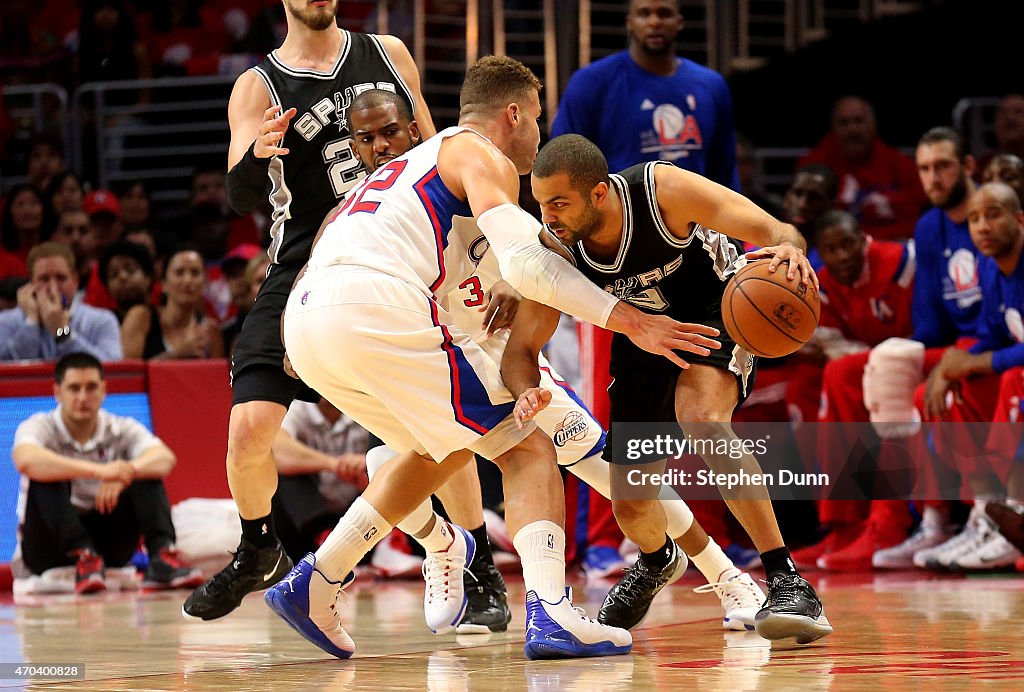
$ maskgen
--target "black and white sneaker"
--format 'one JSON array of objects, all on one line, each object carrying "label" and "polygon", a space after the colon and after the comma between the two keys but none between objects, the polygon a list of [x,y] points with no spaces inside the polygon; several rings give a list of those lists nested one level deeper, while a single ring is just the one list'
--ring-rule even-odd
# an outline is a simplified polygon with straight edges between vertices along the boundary
[{"label": "black and white sneaker", "polygon": [[259,549],[243,539],[229,564],[210,579],[193,591],[182,607],[182,614],[187,618],[207,621],[223,617],[236,609],[247,594],[269,588],[285,576],[294,566],[279,541],[274,547]]},{"label": "black and white sneaker", "polygon": [[804,578],[797,574],[778,572],[768,577],[768,592],[766,601],[755,617],[755,629],[758,635],[769,640],[795,638],[798,644],[806,644],[831,634],[833,629],[824,613],[822,604],[814,589]]},{"label": "black and white sneaker", "polygon": [[505,583],[500,573],[493,563],[481,559],[473,562],[464,574],[464,588],[469,602],[464,615],[456,630],[460,634],[483,634],[506,631],[511,620],[511,613],[507,603],[507,595]]},{"label": "black and white sneaker", "polygon": [[654,571],[644,562],[641,555],[612,588],[606,597],[598,615],[598,622],[602,624],[630,630],[640,625],[647,615],[654,598],[663,588],[679,579],[689,563],[685,553],[672,541],[673,554],[668,564],[660,571]]}]

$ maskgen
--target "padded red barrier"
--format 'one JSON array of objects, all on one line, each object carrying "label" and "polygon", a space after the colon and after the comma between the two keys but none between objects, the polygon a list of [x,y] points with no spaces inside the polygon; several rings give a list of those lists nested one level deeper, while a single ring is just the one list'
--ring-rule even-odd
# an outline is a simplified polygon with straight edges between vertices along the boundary
[{"label": "padded red barrier", "polygon": [[150,361],[148,368],[150,406],[154,431],[175,453],[178,460],[176,468],[164,481],[172,504],[191,497],[230,498],[225,469],[226,442],[231,403],[228,362],[224,360],[189,360],[185,361]]},{"label": "padded red barrier", "polygon": [[[0,397],[48,396],[53,394],[53,382],[54,362],[20,364],[8,363],[0,365]],[[146,363],[141,360],[125,360],[113,362],[105,362],[103,366],[108,393],[129,393],[146,391]]]}]

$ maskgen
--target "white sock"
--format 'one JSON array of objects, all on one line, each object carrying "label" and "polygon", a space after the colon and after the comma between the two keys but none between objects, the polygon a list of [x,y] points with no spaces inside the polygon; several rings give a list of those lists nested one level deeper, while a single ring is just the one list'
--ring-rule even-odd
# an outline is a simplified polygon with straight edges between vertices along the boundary
[{"label": "white sock", "polygon": [[701,552],[690,557],[690,561],[696,566],[709,583],[715,583],[719,581],[722,574],[728,570],[733,569],[735,566],[713,539],[709,537],[708,543]]},{"label": "white sock", "polygon": [[513,544],[520,557],[523,569],[523,580],[525,589],[535,591],[540,598],[551,603],[558,603],[565,596],[565,535],[563,529],[553,522],[543,520],[530,523],[520,529],[513,538]]},{"label": "white sock", "polygon": [[[431,501],[429,497],[395,526],[407,535],[411,536],[422,531],[431,519],[434,513]],[[388,461],[398,454],[384,444],[367,451],[366,458],[366,463],[368,478],[372,479],[377,471]]]},{"label": "white sock", "polygon": [[425,537],[420,538],[410,534],[428,553],[437,553],[446,551],[454,541],[454,537],[450,526],[439,516],[432,513],[431,518],[433,525]]},{"label": "white sock", "polygon": [[324,576],[333,581],[340,581],[357,565],[361,558],[390,533],[393,527],[363,498],[359,496],[316,552],[316,567]]},{"label": "white sock", "polygon": [[[667,522],[666,533],[670,536],[675,538],[683,535],[691,527],[694,518],[692,512],[688,506],[669,485],[662,485],[659,495],[659,499],[665,512]],[[568,471],[584,482],[604,497],[610,499],[611,494],[610,483],[610,472],[609,463],[596,454],[567,467]]]},{"label": "white sock", "polygon": [[922,524],[927,530],[936,531],[940,531],[944,528],[945,520],[944,513],[939,510],[939,508],[932,506],[925,506],[923,510],[922,519]]}]

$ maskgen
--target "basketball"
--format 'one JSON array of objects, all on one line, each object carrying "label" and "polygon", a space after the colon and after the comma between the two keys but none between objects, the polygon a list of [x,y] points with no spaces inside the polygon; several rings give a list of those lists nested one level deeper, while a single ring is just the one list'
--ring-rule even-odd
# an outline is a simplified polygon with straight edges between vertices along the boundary
[{"label": "basketball", "polygon": [[773,272],[769,271],[770,258],[750,262],[736,273],[728,283],[722,296],[722,316],[727,331],[731,338],[752,354],[765,357],[781,357],[797,351],[812,335],[818,323],[820,304],[817,292],[802,284],[799,275],[791,281],[787,277],[787,266],[784,262]]}]

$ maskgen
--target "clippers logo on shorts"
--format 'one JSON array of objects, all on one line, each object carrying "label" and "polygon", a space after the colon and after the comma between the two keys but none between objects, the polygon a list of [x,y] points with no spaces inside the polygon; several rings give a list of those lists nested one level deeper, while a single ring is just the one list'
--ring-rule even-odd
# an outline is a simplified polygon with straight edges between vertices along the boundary
[{"label": "clippers logo on shorts", "polygon": [[960,248],[951,254],[947,254],[947,276],[942,278],[943,289],[942,296],[943,300],[955,300],[958,307],[964,309],[981,300],[981,289],[978,282],[977,262],[973,253],[965,248]]},{"label": "clippers logo on shorts", "polygon": [[378,82],[376,83],[362,83],[346,88],[344,93],[336,92],[332,98],[326,97],[316,103],[295,121],[294,130],[307,141],[310,141],[330,123],[337,125],[339,134],[348,130],[347,111],[354,98],[363,92],[375,89],[397,93],[396,86],[390,82]]},{"label": "clippers logo on shorts", "polygon": [[306,305],[309,297],[310,295],[310,291],[305,291],[301,297],[300,301],[302,305]]},{"label": "clippers logo on shorts", "polygon": [[557,447],[563,447],[567,442],[585,439],[589,428],[589,424],[585,416],[577,411],[570,411],[560,423],[554,427],[553,442]]},{"label": "clippers logo on shorts", "polygon": [[481,235],[472,242],[468,249],[468,254],[470,259],[475,266],[479,265],[489,248],[489,243],[485,236]]}]

